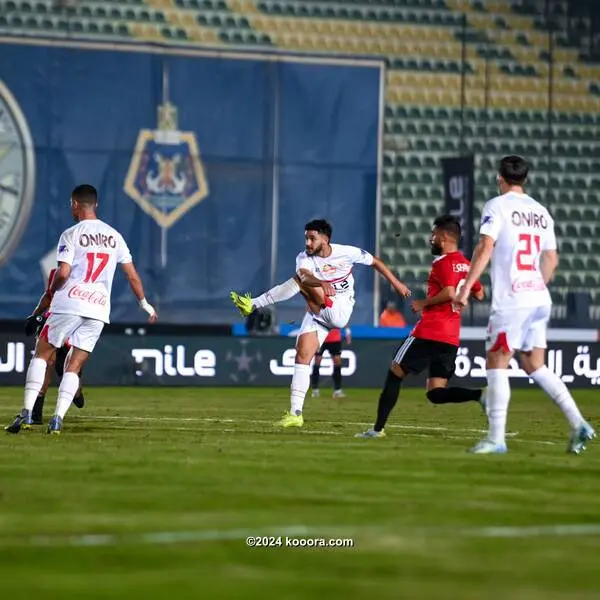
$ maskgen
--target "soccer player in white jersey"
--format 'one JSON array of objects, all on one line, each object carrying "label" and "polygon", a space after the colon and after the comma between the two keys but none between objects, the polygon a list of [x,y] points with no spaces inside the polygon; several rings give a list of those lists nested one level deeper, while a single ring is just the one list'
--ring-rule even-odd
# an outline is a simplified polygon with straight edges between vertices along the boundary
[{"label": "soccer player in white jersey", "polygon": [[583,418],[574,400],[563,381],[545,366],[546,332],[551,313],[551,298],[547,286],[558,264],[557,248],[553,219],[544,207],[523,191],[529,168],[527,162],[519,156],[506,156],[501,161],[497,178],[500,194],[486,203],[482,212],[480,232],[481,238],[473,254],[470,270],[464,285],[454,301],[460,307],[466,306],[473,284],[478,280],[491,259],[492,303],[486,342],[488,387],[486,399],[489,424],[488,436],[470,450],[475,454],[506,453],[505,431],[510,392],[508,370],[509,362],[515,351],[520,351],[521,367],[552,399],[564,414],[572,429],[567,451],[578,454],[584,450],[586,442],[596,436],[594,430]]},{"label": "soccer player in white jersey", "polygon": [[63,419],[79,386],[79,372],[98,341],[105,323],[109,323],[111,290],[116,266],[120,264],[141,307],[149,316],[149,323],[157,320],[155,309],[146,301],[141,280],[134,266],[130,252],[121,234],[96,217],[97,197],[96,189],[90,185],[84,184],[76,187],[71,194],[71,212],[76,224],[62,233],[57,248],[57,270],[50,288],[52,296],[50,315],[38,338],[34,357],[30,363],[26,377],[23,410],[5,430],[12,434],[31,427],[33,406],[44,381],[47,363],[68,338],[72,348],[67,357],[65,368],[59,387],[56,411],[48,426],[48,433],[60,434]]},{"label": "soccer player in white jersey", "polygon": [[291,408],[277,424],[282,427],[302,427],[304,422],[302,413],[305,397],[310,385],[310,363],[332,328],[345,328],[350,319],[355,302],[352,269],[355,264],[371,266],[386,278],[400,296],[410,296],[410,290],[398,280],[382,260],[357,247],[330,243],[332,232],[331,224],[324,220],[313,220],[305,225],[305,250],[296,257],[296,276],[255,298],[249,295],[240,296],[235,292],[230,293],[232,300],[243,316],[248,316],[256,309],[287,300],[299,293],[303,295],[307,303],[308,309],[303,319],[296,343],[295,367],[291,385]]}]

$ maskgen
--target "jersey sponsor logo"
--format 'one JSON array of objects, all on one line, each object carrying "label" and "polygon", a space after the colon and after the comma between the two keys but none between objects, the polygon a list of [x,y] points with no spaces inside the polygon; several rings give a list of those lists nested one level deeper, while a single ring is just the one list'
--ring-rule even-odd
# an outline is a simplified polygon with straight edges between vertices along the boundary
[{"label": "jersey sponsor logo", "polygon": [[517,227],[529,227],[547,229],[548,223],[544,215],[536,213],[532,211],[528,212],[520,211],[512,211],[511,218],[512,224]]},{"label": "jersey sponsor logo", "polygon": [[469,265],[465,263],[457,263],[453,264],[453,272],[458,273],[467,273],[469,270]]},{"label": "jersey sponsor logo", "polygon": [[481,225],[492,224],[493,222],[493,217],[490,215],[484,215],[481,220]]},{"label": "jersey sponsor logo", "polygon": [[324,264],[318,269],[316,269],[326,275],[332,274],[337,270],[335,265],[328,264]]},{"label": "jersey sponsor logo", "polygon": [[209,191],[204,169],[200,156],[196,137],[193,132],[184,132],[177,129],[177,108],[166,100],[158,109],[158,128],[154,130],[145,129],[140,131],[125,182],[124,190],[144,211],[154,219],[161,228],[169,228],[193,207],[207,197]]},{"label": "jersey sponsor logo", "polygon": [[79,238],[79,242],[80,246],[84,247],[95,246],[99,246],[107,248],[116,248],[117,243],[115,238],[111,235],[107,236],[106,234],[96,233],[98,234],[90,234],[82,233]]},{"label": "jersey sponsor logo", "polygon": [[512,283],[512,290],[514,293],[529,292],[536,292],[543,291],[547,289],[546,285],[541,278],[534,280],[518,280]]},{"label": "jersey sponsor logo", "polygon": [[0,264],[4,263],[12,254],[21,238],[29,219],[34,197],[35,167],[35,159],[32,139],[27,123],[19,106],[7,87],[0,80]]},{"label": "jersey sponsor logo", "polygon": [[92,305],[106,306],[109,298],[102,292],[98,290],[90,290],[77,284],[68,290],[68,298],[86,302]]}]

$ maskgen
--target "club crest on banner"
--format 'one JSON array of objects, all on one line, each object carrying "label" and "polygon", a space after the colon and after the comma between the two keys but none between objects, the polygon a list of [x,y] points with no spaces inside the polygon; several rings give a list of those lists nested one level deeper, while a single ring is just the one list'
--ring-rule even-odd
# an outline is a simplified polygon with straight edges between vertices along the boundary
[{"label": "club crest on banner", "polygon": [[209,192],[203,165],[200,156],[195,133],[177,130],[177,108],[166,100],[158,109],[158,128],[154,130],[141,129],[125,181],[124,190],[160,227],[165,229],[170,227],[193,207],[207,197]]}]

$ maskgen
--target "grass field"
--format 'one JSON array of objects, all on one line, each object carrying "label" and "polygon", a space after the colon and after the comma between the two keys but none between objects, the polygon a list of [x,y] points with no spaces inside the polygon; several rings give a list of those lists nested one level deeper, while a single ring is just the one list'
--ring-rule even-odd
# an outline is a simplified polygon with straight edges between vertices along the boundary
[{"label": "grass field", "polygon": [[[85,410],[71,409],[61,438],[42,435],[42,430],[0,436],[0,568],[2,598],[178,598],[340,598],[553,600],[600,597],[600,442],[578,457],[565,454],[568,429],[559,411],[537,390],[514,393],[509,420],[509,454],[502,456],[471,456],[464,451],[482,436],[483,417],[477,405],[430,406],[420,390],[404,390],[385,440],[357,440],[352,435],[370,425],[376,404],[377,390],[350,390],[346,400],[307,399],[305,429],[279,432],[271,426],[287,406],[287,389],[188,389],[88,388]],[[286,535],[292,538],[352,538],[353,548],[286,547]],[[0,419],[7,424],[21,405],[21,389],[0,389]],[[595,424],[600,422],[598,392],[576,393],[585,415]],[[282,546],[248,549],[245,540],[247,536],[282,536]],[[46,413],[50,414],[56,393],[52,391]]]}]

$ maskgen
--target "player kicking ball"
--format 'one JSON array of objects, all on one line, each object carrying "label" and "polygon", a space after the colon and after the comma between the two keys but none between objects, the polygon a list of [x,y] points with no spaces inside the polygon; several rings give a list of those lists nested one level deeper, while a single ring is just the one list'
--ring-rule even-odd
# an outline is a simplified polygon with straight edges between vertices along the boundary
[{"label": "player kicking ball", "polygon": [[[434,404],[478,402],[485,412],[485,395],[483,390],[447,386],[455,370],[455,361],[459,344],[461,314],[451,306],[456,293],[464,283],[469,267],[469,260],[458,250],[461,234],[461,224],[455,216],[443,215],[434,221],[430,243],[432,253],[435,257],[428,279],[427,299],[412,301],[412,310],[422,314],[421,318],[409,336],[400,346],[393,359],[379,401],[376,420],[373,428],[354,436],[360,438],[385,438],[384,428],[391,412],[397,402],[403,380],[408,374],[417,374],[428,368],[429,372],[426,386],[427,398]],[[480,302],[484,297],[484,289],[477,280],[473,285],[471,295]]]},{"label": "player kicking ball", "polygon": [[324,220],[313,220],[305,225],[305,251],[297,255],[296,262],[296,276],[253,299],[249,294],[242,296],[233,291],[230,295],[232,300],[243,316],[248,316],[256,309],[287,300],[300,293],[304,296],[308,308],[301,325],[296,342],[296,355],[294,372],[291,384],[290,409],[276,425],[286,428],[303,426],[303,404],[310,385],[310,363],[331,330],[345,328],[350,320],[355,302],[352,269],[355,264],[371,266],[385,278],[399,295],[406,297],[410,295],[410,291],[390,270],[380,259],[357,247],[330,243],[332,232],[331,224]]}]

